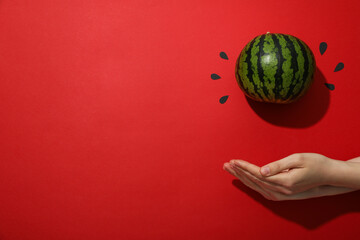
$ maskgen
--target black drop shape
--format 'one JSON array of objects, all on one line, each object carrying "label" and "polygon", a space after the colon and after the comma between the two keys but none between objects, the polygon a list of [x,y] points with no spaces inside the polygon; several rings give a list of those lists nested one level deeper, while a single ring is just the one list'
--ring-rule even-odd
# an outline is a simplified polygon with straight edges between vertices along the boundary
[{"label": "black drop shape", "polygon": [[229,96],[228,95],[224,95],[226,96],[221,97],[219,101],[221,104],[224,104],[227,100]]},{"label": "black drop shape", "polygon": [[340,62],[341,63],[338,63],[334,71],[335,72],[342,70],[344,67],[344,63]]},{"label": "black drop shape", "polygon": [[218,75],[214,73],[212,74],[211,75],[211,79],[216,80],[220,79],[221,77]]},{"label": "black drop shape", "polygon": [[334,90],[335,88],[335,86],[333,84],[325,83],[325,86],[330,90]]},{"label": "black drop shape", "polygon": [[321,42],[319,48],[321,54],[322,56],[325,52],[327,48],[327,43],[325,42]]},{"label": "black drop shape", "polygon": [[220,57],[226,60],[228,60],[228,57],[226,53],[224,52],[220,52]]}]

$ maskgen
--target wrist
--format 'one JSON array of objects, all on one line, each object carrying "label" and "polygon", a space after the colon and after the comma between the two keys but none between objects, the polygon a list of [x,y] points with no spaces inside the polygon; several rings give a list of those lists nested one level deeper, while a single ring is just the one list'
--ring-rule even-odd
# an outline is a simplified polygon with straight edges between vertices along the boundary
[{"label": "wrist", "polygon": [[330,160],[328,166],[328,170],[325,175],[325,180],[326,184],[334,186],[351,188],[356,189],[360,189],[360,163],[358,162],[352,162],[336,160]]},{"label": "wrist", "polygon": [[338,186],[342,186],[342,176],[346,173],[345,166],[345,162],[343,161],[331,159],[325,164],[327,164],[325,169],[326,169],[324,176],[324,184],[327,185]]}]

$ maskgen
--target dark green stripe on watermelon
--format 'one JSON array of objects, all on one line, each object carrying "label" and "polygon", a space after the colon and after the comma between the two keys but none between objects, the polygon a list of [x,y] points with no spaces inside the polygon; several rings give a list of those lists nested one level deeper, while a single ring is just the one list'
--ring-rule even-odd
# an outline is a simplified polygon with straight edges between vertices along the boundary
[{"label": "dark green stripe on watermelon", "polygon": [[[247,84],[246,80],[247,80],[246,76],[247,72],[247,66],[244,60],[246,56],[246,49],[248,49],[250,43],[246,45],[244,49],[241,53],[237,60],[236,65],[235,71],[236,77],[237,82],[242,91],[250,97],[254,98],[257,96],[251,96],[248,89],[249,87]],[[241,72],[241,76],[240,74]]]},{"label": "dark green stripe on watermelon", "polygon": [[282,65],[281,65],[284,60],[284,59],[281,47],[278,36],[277,34],[273,34],[270,36],[272,36],[274,43],[276,49],[275,49],[278,60],[277,64],[277,68],[275,76],[275,87],[274,91],[275,95],[275,99],[279,99],[280,97],[280,90],[282,87],[283,78],[282,77],[283,72]]},{"label": "dark green stripe on watermelon", "polygon": [[301,89],[303,89],[306,82],[308,78],[309,72],[309,55],[306,50],[306,46],[304,46],[303,42],[302,42],[298,39],[296,39],[301,49],[302,54],[304,58],[304,72],[303,77],[300,84],[301,84],[301,86],[298,91],[292,94],[287,93],[289,94],[286,96],[290,97],[291,95],[291,99],[290,100],[296,99],[301,92]]},{"label": "dark green stripe on watermelon", "polygon": [[261,87],[258,82],[255,82],[253,77],[254,73],[253,68],[251,61],[251,59],[255,56],[252,56],[251,51],[252,50],[256,40],[258,40],[255,38],[253,42],[251,44],[249,48],[246,53],[247,55],[246,60],[245,60],[248,66],[248,72],[247,76],[249,81],[253,84],[254,88],[254,90],[257,95],[260,99],[263,99],[262,95],[260,94],[259,89]]},{"label": "dark green stripe on watermelon", "polygon": [[267,99],[269,99],[269,92],[267,88],[266,87],[264,77],[264,72],[262,67],[261,66],[261,61],[262,57],[264,54],[263,46],[265,37],[265,35],[262,35],[260,38],[259,45],[258,43],[259,50],[257,58],[257,66],[259,82],[261,82],[263,92]]},{"label": "dark green stripe on watermelon", "polygon": [[300,74],[295,74],[298,73],[299,68],[301,68],[304,66],[300,66],[298,65],[302,63],[300,61],[298,64],[297,58],[299,57],[298,54],[295,49],[294,42],[291,40],[295,40],[290,36],[284,35],[283,38],[285,39],[286,43],[286,47],[290,50],[291,58],[291,65],[290,69],[292,69],[293,70],[292,77],[290,80],[290,85],[289,89],[286,94],[286,95],[281,99],[286,100],[290,97],[288,96],[293,96],[297,94],[294,91],[295,86],[299,83],[300,79]]}]

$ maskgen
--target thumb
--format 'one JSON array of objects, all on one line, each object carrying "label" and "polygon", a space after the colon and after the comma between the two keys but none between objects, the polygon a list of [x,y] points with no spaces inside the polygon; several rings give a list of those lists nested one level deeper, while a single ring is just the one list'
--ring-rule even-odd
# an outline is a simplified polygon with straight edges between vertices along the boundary
[{"label": "thumb", "polygon": [[293,154],[277,161],[270,163],[262,167],[261,166],[260,173],[264,176],[271,176],[279,173],[283,171],[291,168],[298,167],[300,164],[300,158],[298,154]]}]

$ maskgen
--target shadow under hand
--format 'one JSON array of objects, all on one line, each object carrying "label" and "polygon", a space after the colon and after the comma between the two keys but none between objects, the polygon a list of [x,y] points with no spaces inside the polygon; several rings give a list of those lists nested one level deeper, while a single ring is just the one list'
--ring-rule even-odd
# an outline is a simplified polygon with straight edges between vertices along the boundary
[{"label": "shadow under hand", "polygon": [[320,69],[316,68],[313,84],[304,96],[296,102],[288,104],[278,104],[259,102],[253,100],[247,97],[246,98],[250,106],[256,113],[259,116],[266,121],[274,125],[296,128],[304,128],[315,124],[324,116],[328,108],[330,100],[330,96],[329,89],[325,87],[326,80]]},{"label": "shadow under hand", "polygon": [[233,185],[261,204],[266,207],[279,216],[303,226],[308,229],[315,229],[333,219],[344,214],[354,212],[360,212],[360,206],[358,202],[360,198],[360,191],[351,192],[339,195],[315,198],[303,200],[273,201],[265,199],[262,195],[246,186],[239,180],[235,178],[232,182]]}]

